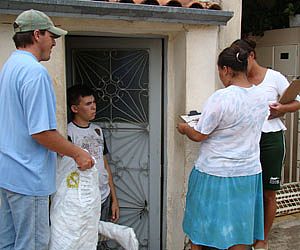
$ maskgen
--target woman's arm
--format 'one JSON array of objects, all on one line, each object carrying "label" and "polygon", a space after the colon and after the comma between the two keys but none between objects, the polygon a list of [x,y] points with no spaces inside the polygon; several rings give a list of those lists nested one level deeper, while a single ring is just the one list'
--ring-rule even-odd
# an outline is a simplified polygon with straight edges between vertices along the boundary
[{"label": "woman's arm", "polygon": [[178,132],[182,134],[187,136],[187,137],[193,141],[198,142],[205,140],[208,138],[208,135],[203,134],[197,131],[191,127],[186,123],[179,123],[178,122],[177,127]]},{"label": "woman's arm", "polygon": [[283,116],[285,113],[290,112],[294,112],[300,109],[300,102],[299,102],[295,100],[287,104],[274,103],[269,105],[270,109],[270,115],[268,119],[272,119]]},{"label": "woman's arm", "polygon": [[[268,118],[269,120],[272,119],[276,118],[281,117],[286,113],[290,112],[294,112],[300,109],[299,95],[297,98],[289,103],[285,104],[281,104],[278,102],[269,105],[270,111],[270,115]],[[285,76],[278,72],[277,73],[275,77],[274,75],[273,81],[274,87],[277,91],[278,96],[282,96],[286,90],[289,86],[289,82]]]}]

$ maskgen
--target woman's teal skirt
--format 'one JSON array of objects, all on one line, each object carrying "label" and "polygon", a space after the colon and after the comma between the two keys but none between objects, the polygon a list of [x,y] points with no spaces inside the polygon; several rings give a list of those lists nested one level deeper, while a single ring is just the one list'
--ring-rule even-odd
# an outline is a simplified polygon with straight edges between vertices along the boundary
[{"label": "woman's teal skirt", "polygon": [[193,244],[214,247],[220,249],[226,249],[234,245],[241,244],[249,245],[253,244],[255,240],[264,240],[264,228],[262,186],[262,178],[261,174],[239,177],[221,177],[209,175],[199,171],[194,168],[190,175],[186,200],[186,205],[183,223],[183,230]]}]

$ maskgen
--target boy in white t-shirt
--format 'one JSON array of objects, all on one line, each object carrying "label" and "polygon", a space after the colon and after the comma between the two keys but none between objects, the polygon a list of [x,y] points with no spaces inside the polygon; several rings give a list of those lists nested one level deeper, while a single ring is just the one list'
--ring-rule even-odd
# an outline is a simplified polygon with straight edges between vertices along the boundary
[{"label": "boy in white t-shirt", "polygon": [[97,125],[89,122],[94,119],[96,115],[96,102],[92,90],[84,85],[74,85],[67,90],[68,107],[70,108],[72,121],[68,125],[68,137],[71,142],[87,150],[96,160],[95,166],[99,171],[99,186],[101,194],[101,216],[100,220],[116,222],[119,218],[119,207],[110,167],[106,158],[108,151],[102,129]]}]

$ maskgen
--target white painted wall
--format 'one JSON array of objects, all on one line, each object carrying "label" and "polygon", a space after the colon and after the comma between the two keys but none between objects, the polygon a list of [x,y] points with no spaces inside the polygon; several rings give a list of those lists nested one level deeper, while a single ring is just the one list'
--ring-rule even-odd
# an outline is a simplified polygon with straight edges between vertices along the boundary
[{"label": "white painted wall", "polygon": [[228,22],[226,26],[221,26],[220,29],[220,42],[219,40],[220,49],[222,49],[230,45],[234,40],[239,39],[241,35],[241,31],[240,26],[241,28],[242,7],[242,0],[229,0],[231,1],[225,0],[221,0],[221,5],[223,10],[232,11],[234,12],[234,16]]},{"label": "white painted wall", "polygon": [[[218,52],[220,52],[226,47],[230,46],[230,45],[234,40],[239,39],[240,39],[241,35],[241,29],[242,7],[242,0],[220,0],[221,4],[223,10],[232,11],[234,12],[234,16],[229,21],[226,26],[220,26],[219,31],[219,37]],[[223,87],[222,83],[218,80],[216,83],[216,88],[218,88]]]},{"label": "white painted wall", "polygon": [[[178,116],[192,110],[196,110],[201,111],[204,102],[215,90],[216,63],[218,38],[218,28],[215,26],[203,26],[199,27],[189,27],[182,35],[177,35],[172,46],[169,51],[169,55],[173,55],[174,62],[180,62],[171,64],[170,67],[174,67],[174,83],[168,84],[168,113],[173,114],[168,119],[168,145],[167,149],[168,155],[168,165],[167,169],[168,173],[167,188],[167,218],[167,245],[166,249],[183,249],[183,240],[184,236],[181,227],[185,202],[185,194],[187,190],[187,182],[190,171],[197,156],[199,144],[193,143],[177,132],[175,127],[176,123],[180,120]],[[181,58],[184,60],[176,60]]]},{"label": "white painted wall", "polygon": [[183,249],[183,242],[184,236],[181,227],[182,216],[183,212],[185,188],[184,189],[186,167],[185,166],[185,156],[184,152],[185,144],[182,138],[178,133],[176,129],[176,125],[179,120],[179,115],[186,112],[185,104],[186,102],[186,59],[186,35],[184,31],[177,34],[171,35],[168,40],[168,62],[167,101],[167,128],[166,132],[167,142],[166,148],[167,152],[167,164],[166,169],[167,173],[166,200],[167,203],[165,208],[166,210],[166,249]]},{"label": "white painted wall", "polygon": [[[257,43],[257,47],[256,51],[257,57],[258,62],[264,66],[269,66],[276,70],[280,71],[282,73],[287,76],[290,81],[296,76],[300,76],[300,67],[299,69],[300,61],[299,51],[300,47],[300,27],[296,27],[292,28],[280,29],[265,31],[264,36],[260,37],[254,37]],[[280,60],[279,55],[280,52],[285,52],[289,53],[289,60]]]}]

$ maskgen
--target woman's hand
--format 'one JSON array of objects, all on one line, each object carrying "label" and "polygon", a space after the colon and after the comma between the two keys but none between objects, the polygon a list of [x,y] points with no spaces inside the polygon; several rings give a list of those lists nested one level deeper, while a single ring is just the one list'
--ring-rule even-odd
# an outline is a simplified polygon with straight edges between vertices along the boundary
[{"label": "woman's hand", "polygon": [[193,141],[198,142],[205,140],[208,138],[208,135],[202,134],[194,129],[187,124],[189,123],[178,123],[176,127],[179,133],[183,134],[181,135],[186,135],[187,137]]},{"label": "woman's hand", "polygon": [[273,103],[269,105],[269,108],[270,114],[268,118],[268,120],[274,119],[275,118],[282,117],[285,113],[284,109],[284,105],[283,105],[279,103]]},{"label": "woman's hand", "polygon": [[178,123],[176,127],[179,133],[184,134],[182,135],[186,134],[186,128],[190,127],[189,126],[188,123]]}]

